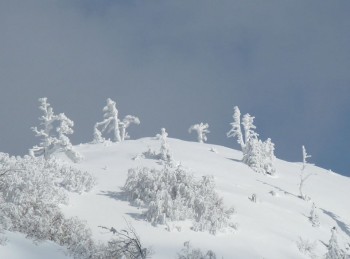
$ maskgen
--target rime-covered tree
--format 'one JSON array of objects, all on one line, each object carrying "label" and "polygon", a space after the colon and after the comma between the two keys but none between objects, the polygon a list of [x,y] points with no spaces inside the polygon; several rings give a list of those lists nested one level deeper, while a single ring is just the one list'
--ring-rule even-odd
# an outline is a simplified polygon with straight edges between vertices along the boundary
[{"label": "rime-covered tree", "polygon": [[328,247],[328,251],[325,255],[325,259],[343,259],[344,257],[342,252],[338,245],[337,236],[336,237],[337,233],[336,227],[333,227],[331,231],[332,233],[331,237],[329,241]]},{"label": "rime-covered tree", "polygon": [[[243,157],[242,161],[249,166],[255,171],[261,173],[273,175],[275,174],[274,159],[275,159],[274,152],[275,148],[270,138],[263,142],[259,139],[258,135],[255,131],[256,127],[254,124],[254,117],[248,114],[244,115],[241,122],[241,114],[239,109],[236,105],[234,108],[233,121],[230,125],[232,126],[231,130],[227,133],[227,137],[237,137],[237,141],[240,145],[243,153]],[[243,127],[243,133],[242,131],[241,124]]]},{"label": "rime-covered tree", "polygon": [[206,134],[211,132],[208,130],[209,126],[208,123],[203,124],[202,121],[200,124],[196,124],[191,126],[188,131],[189,131],[190,134],[192,131],[196,131],[197,135],[198,142],[202,143],[207,141],[207,139]]},{"label": "rime-covered tree", "polygon": [[239,145],[240,143],[241,149],[243,151],[245,147],[245,143],[243,139],[243,134],[242,134],[240,118],[241,118],[241,113],[237,105],[234,107],[233,122],[229,124],[232,126],[231,130],[227,133],[227,137],[237,137],[237,141]]},{"label": "rime-covered tree", "polygon": [[160,159],[161,159],[165,161],[170,161],[172,157],[170,151],[169,145],[167,139],[168,133],[167,133],[165,128],[162,128],[161,130],[161,134],[158,134],[159,140],[161,141],[160,154]]},{"label": "rime-covered tree", "polygon": [[116,107],[116,102],[108,98],[106,106],[103,108],[104,116],[103,114],[104,120],[101,122],[97,122],[94,127],[94,142],[99,143],[105,141],[101,134],[105,132],[108,133],[112,132],[113,141],[118,142],[123,141],[129,137],[126,131],[126,127],[127,129],[131,123],[140,124],[140,120],[136,117],[131,115],[127,115],[122,121],[118,117],[118,111]]},{"label": "rime-covered tree", "polygon": [[[102,133],[106,131],[108,132],[106,133],[112,132],[113,137],[113,141],[119,142],[121,141],[120,134],[119,125],[120,121],[118,117],[118,111],[116,107],[116,102],[109,98],[108,97],[106,106],[103,109],[103,115],[104,119],[102,122],[98,122],[95,124],[95,128],[100,132]],[[95,129],[95,131],[95,133],[97,132]],[[97,141],[97,139],[94,140]]]},{"label": "rime-covered tree", "polygon": [[303,158],[302,167],[300,173],[299,191],[300,197],[301,198],[305,200],[307,199],[307,197],[303,192],[304,183],[305,183],[308,178],[315,174],[309,173],[310,174],[305,174],[305,170],[307,165],[308,164],[307,159],[311,157],[311,155],[308,155],[304,146],[302,146],[302,154]]},{"label": "rime-covered tree", "polygon": [[69,158],[75,162],[81,161],[82,157],[79,153],[75,151],[67,135],[72,134],[73,130],[74,122],[67,117],[64,113],[62,113],[55,115],[52,108],[48,102],[47,103],[47,98],[40,98],[39,101],[40,104],[39,109],[43,111],[43,115],[39,118],[41,129],[34,127],[32,129],[36,134],[36,136],[41,138],[40,146],[35,146],[29,151],[32,156],[38,156],[43,155],[45,159],[49,159],[51,155],[57,152],[64,152]]},{"label": "rime-covered tree", "polygon": [[121,136],[120,137],[121,141],[125,141],[123,140],[130,138],[126,130],[132,123],[138,125],[140,124],[140,122],[139,118],[131,115],[127,115],[123,120],[123,121],[119,123],[120,128],[120,132]]}]

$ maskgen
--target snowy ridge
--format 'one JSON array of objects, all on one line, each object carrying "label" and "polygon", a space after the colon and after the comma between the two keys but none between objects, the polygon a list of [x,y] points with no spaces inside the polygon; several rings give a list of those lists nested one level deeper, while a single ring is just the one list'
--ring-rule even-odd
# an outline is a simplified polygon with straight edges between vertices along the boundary
[{"label": "snowy ridge", "polygon": [[[326,247],[331,236],[331,229],[336,226],[339,246],[345,251],[350,241],[350,208],[348,200],[350,196],[350,179],[309,164],[304,171],[314,174],[305,184],[303,191],[312,200],[306,201],[298,197],[301,163],[292,163],[275,159],[276,176],[269,176],[257,173],[241,162],[242,153],[233,149],[209,144],[190,142],[169,138],[168,141],[173,159],[187,168],[198,178],[208,174],[214,176],[217,191],[227,207],[233,206],[236,211],[232,218],[237,225],[237,231],[224,231],[214,235],[204,232],[196,232],[190,229],[190,221],[173,222],[168,225],[153,226],[142,218],[142,211],[125,200],[122,190],[126,180],[128,169],[146,167],[160,169],[164,166],[154,159],[144,158],[140,155],[150,149],[159,151],[160,141],[153,138],[145,138],[137,140],[130,140],[118,143],[83,144],[74,147],[85,159],[78,164],[74,164],[62,155],[62,159],[76,167],[90,173],[96,178],[97,184],[91,191],[83,194],[69,193],[69,204],[60,206],[67,217],[76,216],[86,221],[92,231],[94,239],[105,242],[112,237],[112,233],[98,227],[102,225],[121,229],[125,227],[127,220],[135,228],[145,246],[152,246],[154,253],[152,258],[160,259],[169,258],[177,258],[177,254],[182,248],[184,242],[191,241],[191,245],[201,249],[214,251],[218,258],[310,258],[310,256],[299,251],[297,244],[299,238],[316,243],[313,254],[320,258],[328,251]],[[314,202],[320,223],[320,227],[313,227],[308,217]],[[0,247],[0,258],[17,259],[21,256],[8,257],[8,248],[12,243],[11,238],[6,247]],[[30,257],[30,252],[26,258],[45,258],[34,254]],[[67,258],[61,249],[62,258]],[[253,194],[257,199],[253,203]],[[54,249],[57,254],[57,248],[54,244]]]}]

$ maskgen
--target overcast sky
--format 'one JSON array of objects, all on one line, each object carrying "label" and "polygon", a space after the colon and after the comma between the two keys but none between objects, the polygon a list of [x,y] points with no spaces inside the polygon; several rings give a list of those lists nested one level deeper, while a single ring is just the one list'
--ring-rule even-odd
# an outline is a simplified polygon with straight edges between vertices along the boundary
[{"label": "overcast sky", "polygon": [[47,96],[56,113],[63,112],[75,122],[75,132],[71,139],[74,144],[92,140],[93,125],[102,119],[102,109],[108,96],[116,101],[121,116],[129,114],[138,116],[142,122],[140,126],[130,126],[131,138],[154,136],[163,126],[169,131],[169,136],[186,140],[195,140],[195,136],[187,133],[190,124],[201,122],[209,122],[211,132],[207,142],[237,148],[235,140],[226,138],[234,106],[238,105],[243,113],[249,113],[256,117],[255,124],[262,139],[270,137],[276,146],[276,156],[289,161],[301,161],[301,145],[305,145],[312,157],[310,161],[322,167],[350,176],[350,115],[350,1],[300,1],[194,0],[159,1],[109,0],[0,0],[0,110],[1,128],[0,151],[23,155],[31,147],[39,142],[29,128],[37,125],[40,114],[37,98]]}]

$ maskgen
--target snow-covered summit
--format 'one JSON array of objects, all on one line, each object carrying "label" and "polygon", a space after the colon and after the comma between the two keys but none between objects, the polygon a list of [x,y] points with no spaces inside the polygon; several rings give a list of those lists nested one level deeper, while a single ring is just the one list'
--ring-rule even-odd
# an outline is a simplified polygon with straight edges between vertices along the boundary
[{"label": "snow-covered summit", "polygon": [[[292,163],[275,159],[276,175],[272,176],[257,173],[241,161],[242,153],[233,149],[209,144],[190,142],[168,138],[168,143],[174,164],[180,164],[199,179],[206,175],[214,176],[215,189],[226,207],[234,207],[235,212],[232,217],[235,227],[232,231],[221,230],[215,236],[207,232],[192,231],[190,220],[171,222],[154,226],[142,216],[143,209],[128,203],[123,192],[123,187],[127,179],[129,169],[147,167],[161,170],[164,166],[158,159],[143,154],[150,150],[159,151],[160,141],[154,138],[143,138],[136,140],[130,140],[118,143],[109,142],[94,144],[82,144],[74,147],[85,159],[77,165],[62,156],[63,162],[92,174],[96,179],[96,184],[91,191],[82,194],[70,193],[68,205],[60,205],[66,217],[77,217],[86,221],[92,232],[93,239],[106,243],[114,234],[98,226],[113,227],[117,229],[124,229],[127,221],[134,227],[145,247],[152,247],[153,253],[152,258],[160,259],[169,258],[178,258],[178,254],[186,241],[190,241],[192,246],[206,251],[210,249],[215,252],[218,258],[300,258],[321,257],[326,254],[332,228],[336,226],[339,246],[345,253],[350,241],[350,179],[313,165],[307,165],[305,172],[313,174],[305,183],[303,192],[309,198],[305,201],[299,197],[299,188],[301,163]],[[314,203],[320,226],[315,227],[310,220],[310,212]],[[316,244],[311,252],[303,252],[299,247],[308,242]],[[2,251],[8,256],[8,249],[0,248],[0,258],[3,258]],[[45,258],[33,255],[28,253],[28,258]],[[66,257],[62,249],[62,259]],[[57,252],[57,246],[52,248]],[[10,238],[8,245],[12,244]],[[17,249],[21,249],[18,244]]]}]

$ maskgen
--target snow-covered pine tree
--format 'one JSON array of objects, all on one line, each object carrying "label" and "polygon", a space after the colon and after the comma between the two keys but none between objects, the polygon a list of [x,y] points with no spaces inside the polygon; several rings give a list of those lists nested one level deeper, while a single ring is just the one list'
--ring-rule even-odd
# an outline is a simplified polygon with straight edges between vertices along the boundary
[{"label": "snow-covered pine tree", "polygon": [[300,173],[299,191],[300,197],[301,198],[305,200],[307,199],[307,197],[303,192],[303,187],[306,180],[309,179],[310,176],[315,175],[311,173],[307,174],[305,174],[305,169],[307,165],[308,164],[307,159],[311,157],[311,155],[308,155],[306,151],[304,144],[302,147],[302,154],[303,158],[302,167]]},{"label": "snow-covered pine tree", "polygon": [[328,251],[325,255],[325,259],[343,259],[344,257],[342,252],[340,248],[339,247],[337,239],[337,231],[336,227],[333,227],[331,231],[332,233],[328,246]]},{"label": "snow-covered pine tree", "polygon": [[97,122],[94,127],[94,138],[93,143],[100,143],[104,141],[104,139],[101,134],[105,132],[109,133],[112,132],[113,140],[115,142],[120,142],[125,140],[129,138],[129,136],[126,131],[126,130],[130,125],[132,123],[136,124],[140,124],[140,120],[136,117],[131,115],[127,115],[122,121],[118,117],[118,111],[116,107],[116,102],[108,98],[106,106],[103,108],[104,116],[103,114],[104,120],[101,122]]},{"label": "snow-covered pine tree", "polygon": [[319,227],[320,225],[319,217],[317,212],[316,210],[316,206],[314,202],[312,205],[312,207],[310,213],[309,219],[312,224],[313,227]]},{"label": "snow-covered pine tree", "polygon": [[39,130],[36,126],[31,129],[37,134],[35,135],[42,138],[39,146],[35,146],[29,150],[30,155],[34,156],[38,156],[43,155],[45,159],[49,159],[53,153],[60,152],[64,152],[69,158],[75,162],[81,161],[82,157],[79,153],[75,151],[67,135],[72,134],[73,130],[74,122],[71,120],[63,113],[55,115],[52,108],[45,97],[38,100],[40,104],[39,109],[43,111],[43,115],[38,119],[42,121],[40,125],[42,129]]},{"label": "snow-covered pine tree", "polygon": [[[273,163],[275,158],[274,153],[275,148],[270,138],[265,141],[264,142],[258,139],[258,135],[255,131],[256,127],[254,124],[254,117],[248,114],[244,115],[241,122],[240,118],[241,114],[239,109],[236,105],[234,108],[233,121],[230,125],[232,126],[231,130],[227,133],[227,137],[237,137],[237,141],[240,145],[243,153],[243,157],[242,161],[249,166],[255,171],[261,173],[267,174],[274,175],[276,171]],[[243,126],[244,133],[242,132],[241,125]]]},{"label": "snow-covered pine tree", "polygon": [[209,126],[208,123],[203,124],[202,122],[199,124],[195,124],[190,127],[188,131],[189,131],[190,134],[192,131],[196,131],[197,135],[197,139],[199,143],[202,143],[207,141],[207,139],[206,134],[211,132],[208,130]]}]

